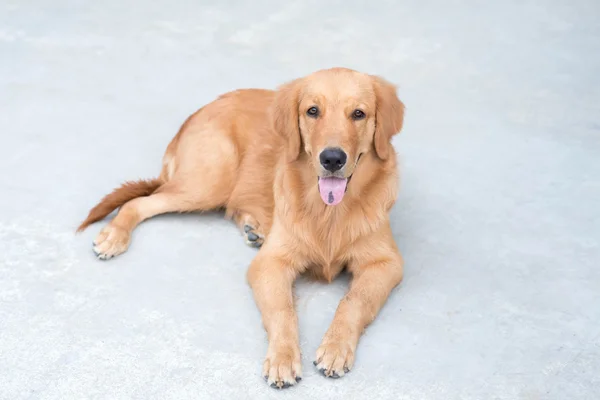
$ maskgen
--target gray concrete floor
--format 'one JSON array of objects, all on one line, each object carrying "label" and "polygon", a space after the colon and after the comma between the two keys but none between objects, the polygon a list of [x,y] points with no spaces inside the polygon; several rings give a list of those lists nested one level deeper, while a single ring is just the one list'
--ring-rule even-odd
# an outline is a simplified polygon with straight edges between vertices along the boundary
[{"label": "gray concrete floor", "polygon": [[[4,0],[0,5],[0,378],[0,399],[244,399],[248,398],[439,399],[595,399],[600,397],[600,23],[599,1],[528,1],[480,2],[452,1],[362,2],[351,0],[326,2],[232,1],[32,1]],[[349,280],[344,277],[329,285],[299,281],[297,292],[305,379],[295,388],[281,393],[267,387],[259,376],[267,342],[244,273],[255,251],[245,246],[235,227],[217,214],[158,217],[137,229],[129,253],[107,263],[95,260],[90,244],[102,223],[75,237],[73,231],[93,203],[123,180],[157,175],[163,150],[187,115],[222,92],[241,87],[272,87],[297,76],[329,66],[346,66],[381,75],[398,84],[407,109],[405,130],[394,142],[402,158],[403,182],[401,196],[392,213],[394,233],[406,260],[406,278],[360,342],[355,370],[341,380],[327,380],[313,370],[312,358]]]}]

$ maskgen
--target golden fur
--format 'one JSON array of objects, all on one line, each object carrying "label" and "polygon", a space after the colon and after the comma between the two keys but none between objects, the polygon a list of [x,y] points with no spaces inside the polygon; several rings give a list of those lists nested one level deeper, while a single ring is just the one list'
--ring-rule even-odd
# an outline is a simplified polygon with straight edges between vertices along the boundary
[{"label": "golden fur", "polygon": [[[99,233],[93,247],[99,258],[107,259],[125,251],[129,245],[131,233],[140,222],[157,214],[224,208],[240,227],[249,245],[261,246],[247,273],[270,342],[262,373],[270,384],[278,388],[292,386],[302,377],[296,313],[293,305],[292,284],[299,274],[308,273],[331,282],[345,267],[353,276],[351,286],[338,308],[333,321],[316,353],[315,366],[328,377],[342,377],[353,366],[355,349],[362,331],[375,317],[391,291],[402,279],[402,259],[393,238],[389,221],[389,212],[396,199],[399,181],[395,153],[390,140],[402,127],[404,107],[397,96],[395,87],[381,78],[341,68],[320,71],[283,85],[275,91],[252,89],[238,90],[221,96],[188,118],[167,148],[160,177],[149,181],[129,182],[105,197],[80,226],[79,231],[121,206],[117,216]],[[338,146],[346,152],[348,160],[342,171],[345,177],[351,177],[341,204],[329,206],[320,198],[317,180],[323,172],[318,156],[326,146]],[[313,119],[305,113],[311,106],[318,106],[322,113]],[[367,115],[359,121],[350,117],[357,108]]]}]

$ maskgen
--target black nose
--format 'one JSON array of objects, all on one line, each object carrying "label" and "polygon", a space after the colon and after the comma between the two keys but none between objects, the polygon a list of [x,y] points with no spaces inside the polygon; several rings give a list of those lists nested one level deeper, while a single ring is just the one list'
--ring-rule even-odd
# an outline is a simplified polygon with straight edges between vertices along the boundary
[{"label": "black nose", "polygon": [[319,157],[321,165],[328,171],[333,172],[340,170],[345,164],[347,159],[347,156],[345,152],[339,148],[326,148],[321,152]]}]

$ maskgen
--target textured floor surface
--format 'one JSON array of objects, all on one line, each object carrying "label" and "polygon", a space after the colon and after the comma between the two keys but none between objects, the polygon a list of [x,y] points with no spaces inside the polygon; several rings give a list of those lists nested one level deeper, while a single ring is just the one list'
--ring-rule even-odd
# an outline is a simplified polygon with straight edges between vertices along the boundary
[{"label": "textured floor surface", "polygon": [[[292,1],[76,1],[0,1],[0,362],[0,399],[445,399],[598,399],[600,387],[600,4],[596,1],[506,1],[484,6],[473,1]],[[329,286],[301,281],[296,287],[305,379],[295,388],[279,392],[267,387],[259,375],[267,342],[244,273],[255,251],[245,246],[235,227],[217,214],[158,217],[138,227],[129,253],[106,263],[95,259],[90,246],[102,223],[77,236],[73,231],[95,201],[125,179],[156,176],[165,147],[188,114],[223,92],[240,87],[273,87],[287,80],[329,66],[346,66],[381,75],[396,83],[407,108],[405,130],[394,142],[403,162],[402,194],[392,213],[393,229],[406,261],[406,277],[359,344],[355,369],[343,379],[329,380],[316,373],[311,360],[348,284],[344,276]]]}]

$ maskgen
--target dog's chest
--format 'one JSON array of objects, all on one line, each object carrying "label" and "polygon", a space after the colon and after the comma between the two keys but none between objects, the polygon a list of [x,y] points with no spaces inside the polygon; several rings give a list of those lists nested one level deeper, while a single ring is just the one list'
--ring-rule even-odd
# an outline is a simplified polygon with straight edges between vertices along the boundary
[{"label": "dog's chest", "polygon": [[330,282],[338,276],[345,267],[345,263],[341,262],[335,262],[331,263],[323,264],[316,263],[311,265],[307,270],[308,273],[314,277],[320,280],[324,280]]},{"label": "dog's chest", "polygon": [[309,267],[310,273],[320,278],[330,281],[336,277],[343,269],[348,261],[348,248],[351,244],[351,238],[345,226],[341,224],[340,225],[332,224],[328,221],[313,220],[305,223],[308,225],[303,229],[303,235],[298,239],[302,241],[302,246],[305,251]]}]

